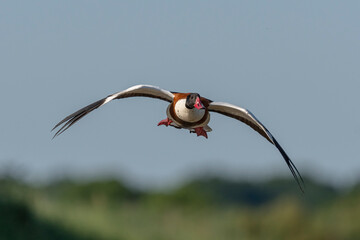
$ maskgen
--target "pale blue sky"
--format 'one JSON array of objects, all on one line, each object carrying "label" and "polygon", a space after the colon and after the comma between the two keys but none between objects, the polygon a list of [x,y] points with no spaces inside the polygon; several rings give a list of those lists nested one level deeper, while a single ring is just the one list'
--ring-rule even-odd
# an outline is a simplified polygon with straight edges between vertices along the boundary
[{"label": "pale blue sky", "polygon": [[254,179],[282,175],[292,177],[278,150],[246,125],[224,116],[213,114],[210,125],[213,129],[207,140],[181,130],[155,126],[165,116],[166,102],[143,98],[114,101],[83,119],[58,138],[51,140],[50,129],[65,116],[90,103],[113,93],[141,83],[155,85],[173,91],[196,92],[213,100],[229,102],[249,109],[274,135],[293,160],[300,172],[337,185],[353,183],[360,176],[359,141],[360,63],[360,3],[355,1],[135,1],[3,1],[0,8],[0,100],[2,104],[0,132],[0,166],[12,165],[26,170],[26,179],[38,181],[66,174],[80,178],[112,174],[139,186],[160,187],[173,184],[204,172],[244,179]]}]

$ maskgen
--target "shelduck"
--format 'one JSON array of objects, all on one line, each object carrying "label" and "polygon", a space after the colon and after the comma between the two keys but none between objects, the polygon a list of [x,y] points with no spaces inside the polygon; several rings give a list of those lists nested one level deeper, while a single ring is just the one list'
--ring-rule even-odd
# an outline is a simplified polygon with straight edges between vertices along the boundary
[{"label": "shelduck", "polygon": [[280,152],[289,168],[301,191],[304,192],[304,182],[299,172],[294,164],[274,137],[260,121],[248,110],[228,103],[220,102],[215,102],[201,96],[197,93],[184,93],[168,91],[151,85],[137,85],[124,90],[110,95],[87,106],[71,114],[56,124],[52,130],[59,128],[54,137],[61,134],[84,116],[101,106],[115,99],[119,99],[133,97],[147,97],[160,99],[169,102],[166,112],[167,118],[160,121],[157,126],[163,125],[183,129],[188,129],[191,133],[208,138],[208,132],[213,131],[208,125],[210,118],[210,112],[216,112],[238,120],[246,124],[255,130],[277,148]]}]

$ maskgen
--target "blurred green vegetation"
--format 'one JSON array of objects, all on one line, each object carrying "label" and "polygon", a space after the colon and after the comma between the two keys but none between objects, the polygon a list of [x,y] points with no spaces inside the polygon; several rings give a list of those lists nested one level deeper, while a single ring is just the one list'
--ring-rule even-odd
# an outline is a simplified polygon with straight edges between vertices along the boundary
[{"label": "blurred green vegetation", "polygon": [[2,178],[0,182],[0,240],[12,239],[70,239],[79,240],[88,239],[129,240],[152,239],[156,240],[169,239],[179,240],[247,239],[251,240],[262,239],[276,240],[287,239],[306,239],[333,240],[360,239],[360,184],[350,189],[340,190],[306,179],[306,193],[302,194],[292,179],[277,179],[259,183],[232,181],[215,178],[204,178],[192,181],[168,192],[145,192],[130,188],[116,180],[110,179],[81,183],[69,180],[64,180],[40,187],[31,186],[13,178]]}]

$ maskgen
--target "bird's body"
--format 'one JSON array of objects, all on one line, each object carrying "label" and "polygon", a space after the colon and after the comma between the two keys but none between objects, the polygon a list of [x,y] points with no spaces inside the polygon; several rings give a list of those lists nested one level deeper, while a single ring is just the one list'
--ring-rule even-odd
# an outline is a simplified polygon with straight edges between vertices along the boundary
[{"label": "bird's body", "polygon": [[260,121],[249,111],[245,109],[228,103],[214,102],[206,98],[202,97],[197,93],[186,93],[172,92],[149,85],[137,85],[120,92],[108,96],[87,106],[68,116],[58,123],[53,129],[63,126],[55,133],[54,137],[59,135],[69,128],[81,118],[97,108],[115,99],[134,97],[146,97],[157,98],[169,102],[166,112],[167,118],[159,122],[158,125],[173,126],[171,127],[187,129],[199,136],[203,136],[207,138],[207,133],[212,130],[208,125],[210,118],[210,112],[216,112],[238,120],[248,125],[260,134],[276,147],[280,152],[292,173],[300,188],[303,192],[302,182],[303,183],[302,177],[291,160],[276,140]]},{"label": "bird's body", "polygon": [[[178,128],[182,128],[190,130],[190,132],[194,132],[199,131],[202,133],[197,135],[199,136],[201,135],[207,138],[206,132],[212,131],[208,124],[210,120],[210,116],[209,112],[207,108],[209,105],[209,100],[199,97],[199,101],[203,104],[203,107],[195,108],[197,107],[190,108],[186,106],[187,101],[187,97],[191,95],[191,93],[174,93],[174,100],[168,106],[166,112],[168,118],[164,120],[164,125],[161,121],[159,124],[160,125],[172,126]],[[166,123],[169,119],[170,121],[167,125]]]}]

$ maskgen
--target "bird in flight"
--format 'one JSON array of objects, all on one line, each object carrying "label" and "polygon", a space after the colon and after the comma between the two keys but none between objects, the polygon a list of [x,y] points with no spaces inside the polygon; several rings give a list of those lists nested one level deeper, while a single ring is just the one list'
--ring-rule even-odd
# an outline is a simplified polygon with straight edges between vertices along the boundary
[{"label": "bird in flight", "polygon": [[238,120],[246,124],[255,130],[277,148],[280,152],[289,168],[301,191],[304,192],[304,182],[299,172],[294,164],[277,141],[262,123],[248,110],[228,103],[220,102],[215,102],[201,96],[197,93],[187,93],[173,92],[149,85],[137,85],[124,90],[110,95],[87,106],[71,114],[56,124],[52,131],[59,128],[53,137],[55,137],[61,134],[84,116],[101,106],[115,99],[119,99],[131,97],[147,97],[160,99],[169,102],[166,112],[167,118],[160,121],[157,126],[163,125],[183,129],[188,129],[190,133],[194,133],[198,136],[208,137],[207,133],[213,130],[208,125],[210,118],[210,112],[216,112]]}]

